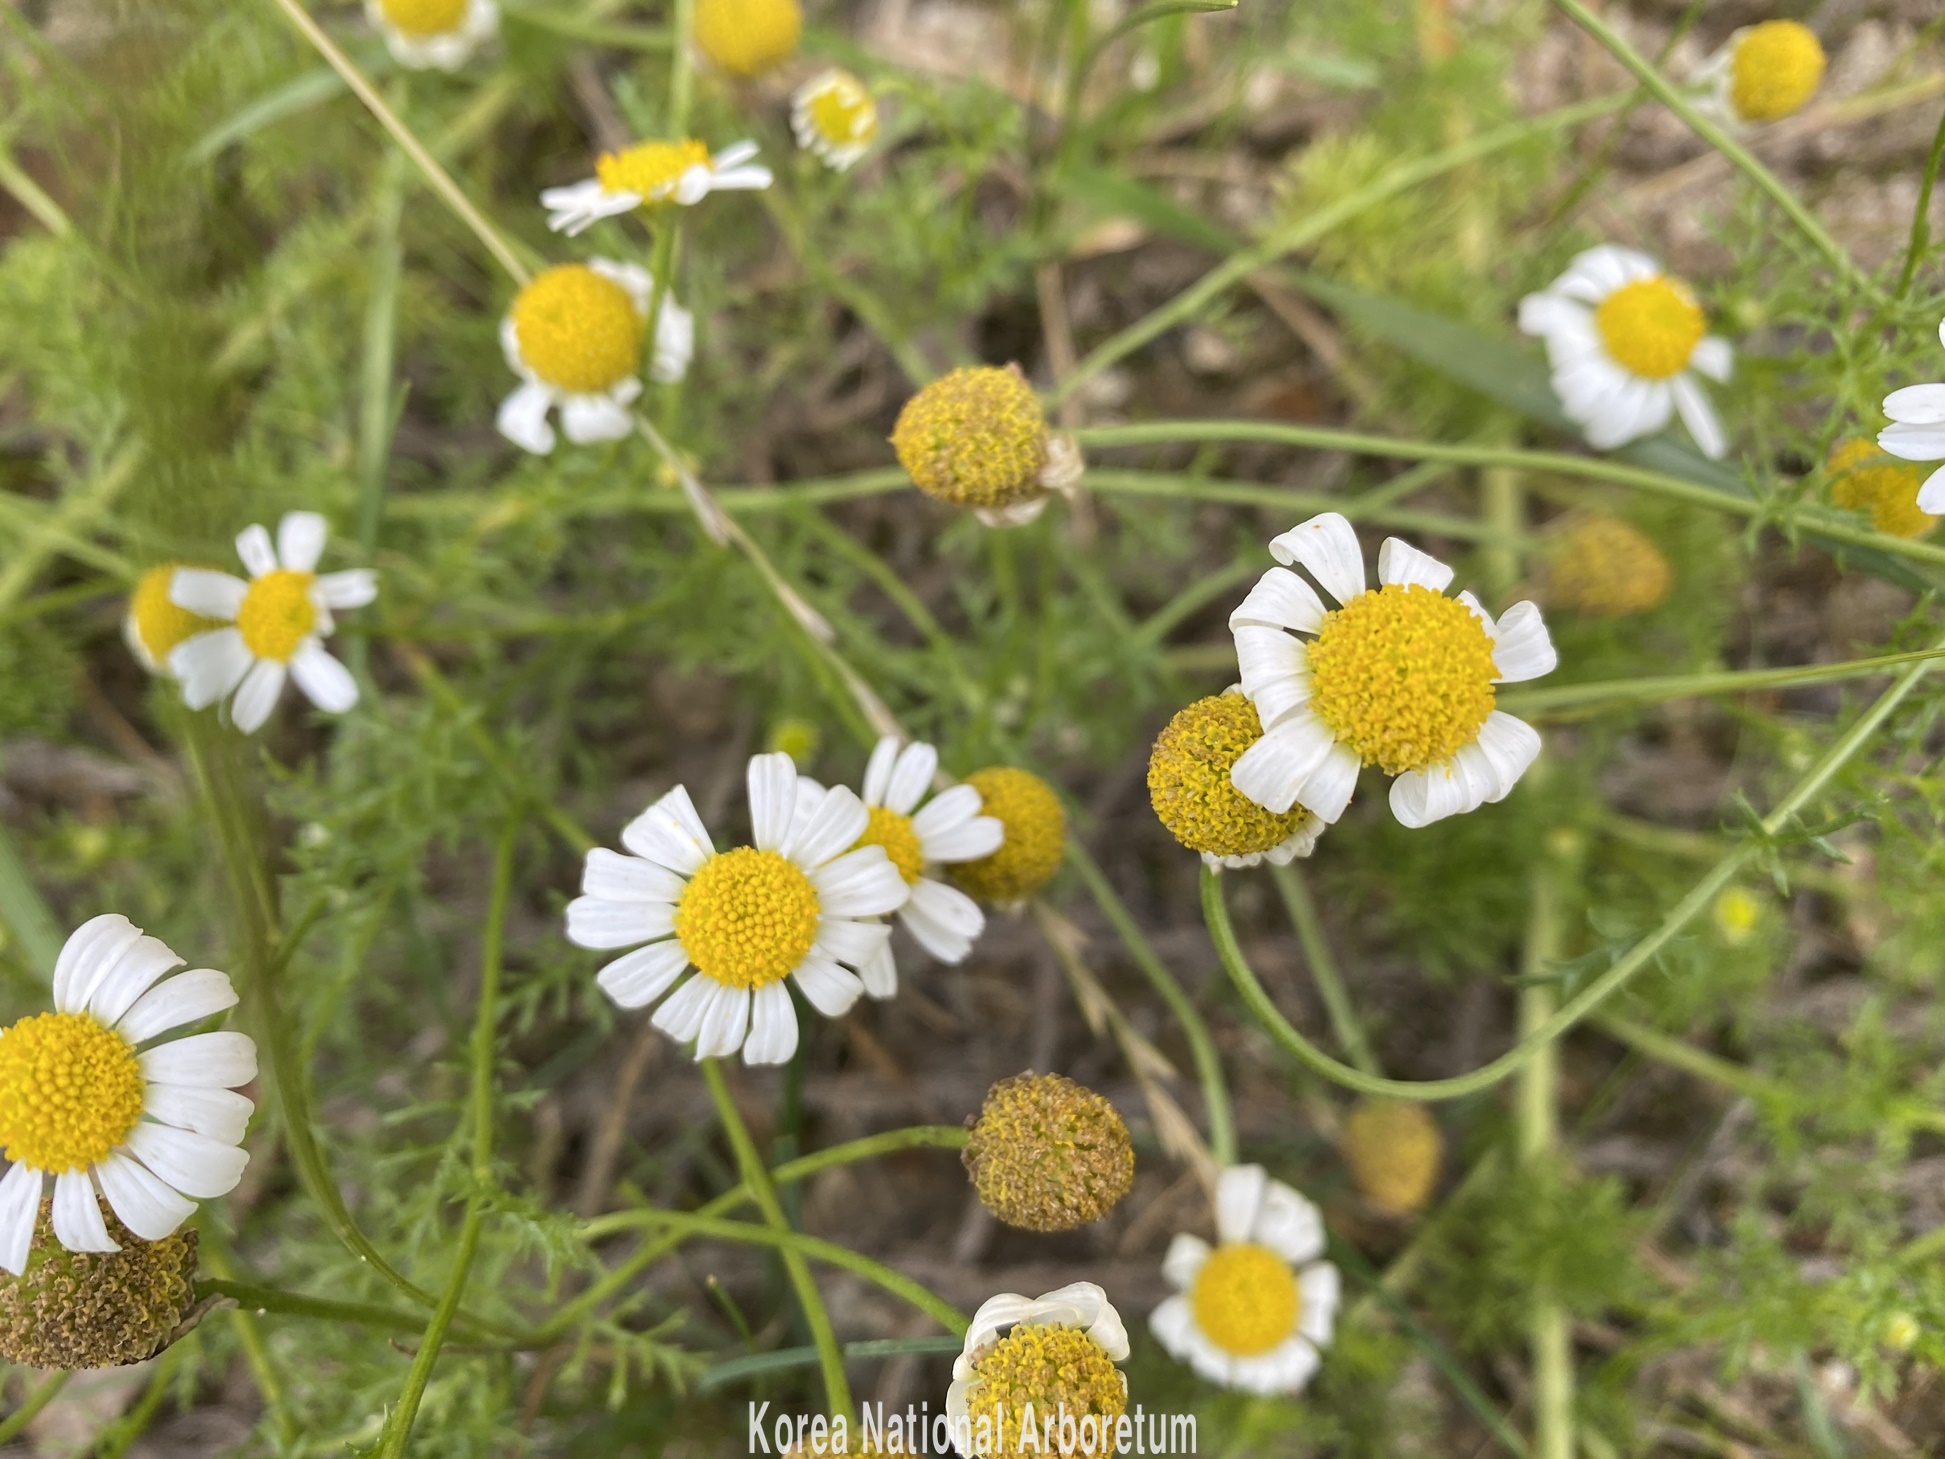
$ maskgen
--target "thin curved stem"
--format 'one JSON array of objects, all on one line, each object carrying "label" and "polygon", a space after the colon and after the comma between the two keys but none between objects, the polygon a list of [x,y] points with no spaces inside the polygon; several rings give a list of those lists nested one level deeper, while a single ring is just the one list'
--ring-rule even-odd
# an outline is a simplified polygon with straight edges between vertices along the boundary
[{"label": "thin curved stem", "polygon": [[[1241,995],[1271,1036],[1299,1061],[1336,1083],[1363,1093],[1424,1101],[1452,1100],[1490,1088],[1522,1068],[1540,1050],[1576,1026],[1653,961],[1657,954],[1729,884],[1759,849],[1755,842],[1744,842],[1719,860],[1657,926],[1588,986],[1531,1029],[1511,1050],[1469,1074],[1441,1080],[1411,1081],[1373,1077],[1326,1054],[1294,1028],[1274,1004],[1242,954],[1224,899],[1220,874],[1205,869],[1201,882],[1204,917],[1219,956]],[[1835,743],[1761,824],[1765,836],[1776,836],[1818,794],[1930,672],[1938,661],[1928,660],[1909,667]]]},{"label": "thin curved stem", "polygon": [[73,1375],[72,1371],[57,1371],[47,1375],[31,1390],[18,1408],[0,1421],[0,1443],[7,1443],[21,1434],[27,1427],[59,1394]]},{"label": "thin curved stem", "polygon": [[1689,675],[1659,676],[1581,684],[1502,690],[1496,694],[1497,707],[1518,715],[1549,715],[1566,708],[1589,709],[1610,704],[1642,704],[1720,693],[1734,693],[1837,682],[1886,675],[1899,668],[1945,656],[1945,648],[1932,648],[1836,663],[1772,669],[1716,671]]},{"label": "thin curved stem", "polygon": [[1898,301],[1906,296],[1915,277],[1916,270],[1930,243],[1929,208],[1941,165],[1945,158],[1945,114],[1942,114],[1929,152],[1918,199],[1914,212],[1907,252],[1893,296]]},{"label": "thin curved stem", "polygon": [[1272,877],[1299,937],[1310,972],[1338,1040],[1354,1066],[1367,1075],[1379,1076],[1383,1073],[1348,994],[1325,935],[1314,902],[1299,870],[1293,865],[1272,866]]}]

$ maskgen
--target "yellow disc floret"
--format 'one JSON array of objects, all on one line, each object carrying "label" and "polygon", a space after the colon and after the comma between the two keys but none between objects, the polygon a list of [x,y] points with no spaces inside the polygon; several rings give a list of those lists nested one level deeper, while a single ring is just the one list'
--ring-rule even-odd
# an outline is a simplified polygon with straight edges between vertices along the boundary
[{"label": "yellow disc floret", "polygon": [[804,872],[779,853],[744,847],[708,859],[687,884],[675,908],[674,930],[690,960],[706,975],[726,986],[755,989],[777,982],[793,970],[809,952],[818,930],[820,906],[817,894]]},{"label": "yellow disc floret", "polygon": [[1295,1331],[1301,1304],[1297,1280],[1289,1265],[1272,1250],[1253,1242],[1226,1243],[1213,1250],[1193,1281],[1190,1300],[1197,1326],[1213,1345],[1237,1357],[1254,1357],[1274,1349]]},{"label": "yellow disc floret", "polygon": [[459,29],[467,14],[468,0],[379,0],[379,9],[393,28],[406,37],[416,39],[449,34]]},{"label": "yellow disc floret", "polygon": [[924,862],[923,852],[911,817],[882,806],[869,806],[869,824],[857,843],[857,847],[876,845],[882,847],[907,884],[912,885],[921,879]]},{"label": "yellow disc floret", "polygon": [[1841,507],[1868,512],[1877,531],[1902,538],[1916,538],[1933,529],[1939,519],[1919,509],[1916,499],[1927,469],[1884,455],[1873,441],[1855,437],[1834,444],[1825,463],[1833,502]]},{"label": "yellow disc floret", "polygon": [[1049,451],[1046,423],[1038,398],[1017,367],[961,367],[926,386],[903,407],[890,439],[900,463],[923,492],[956,506],[999,508],[1021,501],[1039,490]]},{"label": "yellow disc floret", "polygon": [[1448,764],[1459,749],[1473,742],[1494,706],[1492,644],[1479,617],[1460,601],[1423,586],[1390,584],[1363,594],[1329,615],[1308,650],[1313,710],[1364,762],[1392,775]]},{"label": "yellow disc floret", "polygon": [[129,603],[129,621],[132,633],[147,653],[151,666],[164,664],[172,650],[188,639],[223,625],[181,607],[171,601],[170,590],[178,564],[171,563],[149,569],[140,579]]},{"label": "yellow disc floret", "polygon": [[1753,938],[1763,918],[1765,904],[1747,888],[1733,885],[1719,893],[1712,907],[1712,917],[1718,936],[1725,945],[1732,947],[1744,946]]},{"label": "yellow disc floret", "polygon": [[1004,831],[1000,849],[978,860],[956,864],[951,870],[954,880],[971,895],[993,903],[1014,903],[1031,897],[1054,876],[1065,853],[1066,817],[1058,797],[1045,782],[1025,770],[997,765],[975,772],[965,778],[982,796],[982,814],[999,819]]},{"label": "yellow disc floret", "polygon": [[1686,369],[1694,350],[1707,332],[1704,311],[1684,285],[1663,275],[1631,282],[1611,292],[1595,309],[1595,324],[1610,357],[1634,374],[1652,380],[1668,379]]},{"label": "yellow disc floret", "polygon": [[1436,1182],[1442,1154],[1442,1140],[1437,1126],[1423,1104],[1409,1101],[1362,1100],[1345,1121],[1342,1149],[1358,1189],[1373,1206],[1388,1215],[1403,1216],[1422,1209]]},{"label": "yellow disc floret", "polygon": [[312,573],[280,569],[267,573],[251,582],[238,611],[236,626],[250,652],[258,658],[286,663],[316,626],[317,612],[310,596],[314,578]]},{"label": "yellow disc floret", "polygon": [[180,1333],[196,1304],[197,1231],[187,1228],[150,1243],[125,1228],[105,1201],[96,1201],[105,1229],[119,1250],[110,1252],[69,1252],[60,1245],[52,1230],[52,1201],[42,1200],[24,1273],[18,1276],[0,1270],[0,1358],[44,1369],[102,1368],[138,1363],[155,1355]]},{"label": "yellow disc floret", "polygon": [[617,152],[604,153],[597,159],[596,174],[603,188],[610,193],[632,192],[647,200],[653,200],[670,190],[691,167],[709,165],[710,154],[705,144],[693,139],[677,141],[645,141]]},{"label": "yellow disc floret", "polygon": [[133,1044],[86,1013],[50,1012],[24,1018],[0,1034],[0,1150],[10,1160],[52,1174],[82,1170],[102,1160],[123,1140],[142,1112],[145,1085]]},{"label": "yellow disc floret", "polygon": [[1803,106],[1815,92],[1822,79],[1826,63],[1825,53],[1815,33],[1794,20],[1769,20],[1749,28],[1735,44],[1730,70],[1728,97],[1736,116],[1747,122],[1771,122],[1790,115]]},{"label": "yellow disc floret", "polygon": [[[977,1451],[997,1459],[1019,1459],[1020,1453],[1045,1454],[1045,1434],[1038,1428],[1042,1417],[1060,1421],[1062,1405],[1075,1422],[1073,1455],[1097,1456],[1112,1453],[1114,1424],[1126,1410],[1126,1381],[1101,1346],[1079,1329],[1046,1325],[1022,1325],[1016,1327],[973,1362],[966,1414]],[[1022,1445],[1021,1421],[1029,1403],[1032,1407],[1034,1435]],[[1081,1419],[1093,1414],[1095,1422],[1082,1429]],[[989,1448],[982,1440],[982,1422],[991,1439]],[[1057,1434],[1052,1452],[1063,1453]],[[1080,1442],[1091,1433],[1092,1443]]]},{"label": "yellow disc floret", "polygon": [[1650,537],[1628,522],[1611,516],[1598,515],[1579,518],[1554,540],[1545,563],[1548,603],[1587,617],[1617,617],[1637,615],[1652,610],[1665,600],[1672,584],[1672,571],[1666,558]]},{"label": "yellow disc floret", "polygon": [[584,265],[568,264],[546,269],[522,289],[510,309],[514,335],[521,359],[543,382],[572,393],[605,392],[636,373],[641,353],[642,320],[624,286]]},{"label": "yellow disc floret", "polygon": [[961,1160],[982,1203],[1008,1225],[1044,1232],[1069,1230],[1101,1218],[1128,1193],[1134,1174],[1134,1153],[1125,1122],[1105,1097],[1065,1077],[1029,1073],[999,1081],[990,1088],[977,1120],[972,1122]]},{"label": "yellow disc floret", "polygon": [[1229,774],[1236,761],[1263,733],[1256,707],[1240,692],[1202,698],[1177,713],[1163,730],[1152,749],[1147,776],[1151,804],[1161,822],[1180,843],[1191,850],[1217,856],[1242,856],[1269,851],[1295,835],[1311,817],[1301,806],[1280,815],[1258,806],[1234,788]]},{"label": "yellow disc floret", "polygon": [[835,147],[871,142],[878,130],[878,113],[871,94],[856,77],[847,72],[835,71],[823,80],[808,99],[805,112],[817,134]]},{"label": "yellow disc floret", "polygon": [[697,47],[713,64],[735,76],[752,77],[770,69],[794,52],[802,32],[802,14],[797,0],[696,0],[692,30]]}]

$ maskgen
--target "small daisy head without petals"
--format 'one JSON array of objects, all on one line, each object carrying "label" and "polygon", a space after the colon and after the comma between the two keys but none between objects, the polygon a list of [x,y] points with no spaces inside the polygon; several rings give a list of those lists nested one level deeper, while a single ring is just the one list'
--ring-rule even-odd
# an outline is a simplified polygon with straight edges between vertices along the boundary
[{"label": "small daisy head without petals", "polygon": [[1545,559],[1546,600],[1550,608],[1558,608],[1588,618],[1632,617],[1650,611],[1666,600],[1672,584],[1672,568],[1652,538],[1627,521],[1609,515],[1591,514],[1576,517],[1552,538]]},{"label": "small daisy head without petals", "polygon": [[1066,816],[1058,796],[1046,782],[1024,769],[996,765],[971,773],[964,781],[981,795],[982,814],[1000,821],[1004,836],[998,849],[979,859],[954,864],[950,872],[960,888],[975,898],[1002,906],[1022,903],[1037,893],[1056,874],[1066,850]]},{"label": "small daisy head without petals", "polygon": [[146,1241],[163,1241],[195,1210],[195,1200],[221,1197],[235,1187],[249,1158],[239,1146],[254,1105],[234,1090],[257,1076],[254,1044],[245,1034],[225,1031],[164,1039],[237,1003],[227,976],[209,968],[171,974],[184,960],[117,914],[85,922],[64,944],[53,975],[53,1011],[23,1018],[0,1032],[0,1153],[11,1164],[0,1181],[0,1271],[25,1274],[42,1200],[51,1195],[51,1231],[60,1246],[71,1252],[119,1251],[104,1223],[98,1196],[129,1231]]},{"label": "small daisy head without petals", "polygon": [[1298,804],[1282,814],[1269,811],[1238,792],[1229,777],[1235,761],[1263,735],[1256,708],[1239,690],[1198,700],[1173,716],[1152,748],[1146,779],[1153,809],[1170,833],[1211,867],[1248,867],[1266,860],[1278,866],[1311,854],[1324,822]]},{"label": "small daisy head without petals", "polygon": [[[507,364],[524,382],[501,403],[496,424],[502,435],[535,455],[550,453],[557,439],[548,414],[558,407],[563,432],[574,445],[623,439],[634,430],[629,405],[642,393],[639,372],[645,322],[653,306],[655,279],[640,266],[598,258],[548,268],[520,289],[501,325],[501,340]],[[694,350],[694,317],[668,293],[662,299],[650,376],[663,384],[684,377]]]},{"label": "small daisy head without petals", "polygon": [[1330,1344],[1340,1292],[1336,1267],[1317,1260],[1325,1250],[1324,1228],[1317,1208],[1291,1187],[1268,1178],[1260,1165],[1226,1167],[1218,1177],[1216,1204],[1217,1245],[1187,1233],[1176,1235],[1163,1261],[1164,1277],[1178,1290],[1151,1313],[1150,1328],[1170,1354],[1213,1383],[1261,1395],[1288,1395],[1302,1390],[1321,1363],[1320,1350]]},{"label": "small daisy head without petals", "polygon": [[174,605],[215,621],[219,626],[179,644],[168,657],[169,669],[181,683],[185,704],[198,710],[228,698],[230,719],[241,732],[254,733],[268,718],[288,678],[317,708],[335,714],[351,709],[360,697],[355,679],[322,645],[334,630],[333,612],[369,605],[378,592],[375,572],[362,569],[320,574],[315,571],[328,535],[324,517],[312,512],[290,512],[281,519],[275,543],[263,525],[252,525],[237,536],[236,549],[251,578],[247,582],[225,572],[185,567],[175,570],[169,595]]},{"label": "small daisy head without petals", "polygon": [[1422,1210],[1436,1183],[1442,1157],[1442,1137],[1425,1105],[1415,1101],[1362,1099],[1353,1109],[1344,1122],[1342,1149],[1359,1191],[1378,1212],[1397,1218]]},{"label": "small daisy head without petals", "polygon": [[124,640],[139,663],[150,674],[169,677],[168,660],[174,649],[194,636],[222,627],[221,623],[179,607],[169,598],[176,569],[187,564],[167,563],[145,571],[130,596],[123,622]]},{"label": "small daisy head without petals", "polygon": [[1127,1380],[1116,1364],[1127,1359],[1129,1346],[1124,1323],[1100,1286],[1082,1281],[1032,1299],[1008,1292],[982,1303],[967,1330],[961,1354],[955,1360],[945,1408],[955,1447],[968,1459],[976,1455],[1011,1459],[1040,1449],[1039,1435],[1021,1444],[1020,1418],[1030,1403],[1035,1415],[1059,1416],[1063,1410],[1075,1420],[1073,1455],[1102,1456],[1114,1452],[1114,1425],[1127,1409]]},{"label": "small daisy head without petals", "polygon": [[1695,73],[1694,81],[1706,89],[1706,108],[1732,124],[1759,125],[1774,122],[1794,114],[1812,98],[1821,82],[1826,66],[1826,54],[1816,34],[1797,20],[1777,19],[1738,29]]},{"label": "small daisy head without petals", "polygon": [[751,758],[747,776],[753,843],[718,853],[683,787],[673,789],[622,830],[626,855],[598,848],[588,854],[580,896],[567,907],[567,936],[580,947],[633,950],[602,968],[596,981],[607,996],[624,1009],[657,1004],[652,1023],[677,1042],[693,1042],[697,1059],[742,1053],[746,1064],[783,1064],[795,1051],[800,1033],[785,977],[826,1017],[841,1017],[865,989],[858,972],[881,954],[890,929],[879,920],[905,904],[909,888],[881,846],[857,844],[871,820],[866,806],[849,789],[816,790],[817,808],[807,818],[795,815],[800,780],[788,754],[768,753]]},{"label": "small daisy head without petals", "polygon": [[132,1233],[104,1200],[96,1200],[99,1217],[115,1250],[70,1252],[54,1235],[52,1199],[41,1200],[24,1273],[0,1273],[0,1357],[39,1368],[74,1370],[122,1366],[145,1361],[166,1347],[196,1306],[197,1231],[181,1229],[153,1242]]},{"label": "small daisy head without petals", "polygon": [[1299,804],[1326,823],[1336,822],[1349,802],[1361,765],[1393,775],[1389,804],[1400,823],[1417,827],[1503,799],[1538,754],[1541,741],[1529,725],[1494,708],[1495,684],[1538,678],[1554,669],[1557,657],[1537,607],[1518,602],[1496,622],[1470,593],[1446,596],[1454,570],[1394,537],[1383,542],[1378,559],[1380,586],[1367,590],[1361,549],[1351,523],[1338,513],[1324,513],[1275,538],[1269,548],[1279,562],[1307,569],[1339,606],[1329,611],[1311,585],[1287,567],[1270,569],[1231,616],[1243,684],[1265,731],[1233,764],[1231,783],[1249,799],[1279,815]]},{"label": "small daisy head without petals", "polygon": [[1924,536],[1936,526],[1939,518],[1923,510],[1917,502],[1927,474],[1920,467],[1888,457],[1873,440],[1852,437],[1834,443],[1824,463],[1834,505],[1868,514],[1876,531],[1909,540]]},{"label": "small daisy head without petals", "polygon": [[[1905,387],[1892,392],[1883,402],[1883,410],[1892,423],[1878,434],[1877,441],[1881,450],[1902,460],[1925,463],[1945,461],[1945,383],[1928,383]],[[1931,471],[1916,495],[1916,506],[1929,515],[1945,515],[1945,465]],[[1945,321],[1941,321],[1939,332],[1941,343],[1945,343]]]},{"label": "small daisy head without petals", "polygon": [[865,155],[879,131],[878,109],[870,92],[856,76],[842,69],[831,69],[802,86],[792,96],[791,125],[799,146],[814,153],[832,169],[840,172],[847,170]]},{"label": "small daisy head without petals", "polygon": [[383,38],[395,62],[410,69],[458,70],[480,46],[497,36],[500,18],[497,0],[365,0],[366,17]]},{"label": "small daisy head without petals", "polygon": [[890,440],[901,465],[921,491],[947,504],[971,509],[991,526],[1017,525],[1033,520],[1043,510],[1049,490],[1065,490],[1079,476],[1074,456],[1065,443],[1051,440],[1039,399],[1017,365],[961,367],[927,385],[904,404]]},{"label": "small daisy head without petals", "polygon": [[771,170],[753,162],[759,150],[755,141],[739,141],[712,156],[704,143],[688,138],[676,140],[648,140],[597,157],[596,176],[568,186],[548,189],[540,194],[550,229],[574,236],[601,219],[627,213],[641,207],[666,203],[690,206],[714,192],[765,189],[772,184]]},{"label": "small daisy head without petals", "polygon": [[693,36],[698,50],[719,69],[735,77],[750,78],[774,68],[794,52],[801,36],[803,20],[798,0],[696,0],[693,18]]},{"label": "small daisy head without petals", "polygon": [[1580,426],[1590,444],[1605,451],[1660,431],[1678,414],[1704,455],[1717,459],[1727,452],[1727,436],[1697,377],[1727,381],[1734,359],[1728,343],[1707,333],[1706,315],[1686,285],[1665,273],[1645,254],[1608,244],[1582,251],[1552,285],[1521,300],[1518,319],[1521,332],[1542,338],[1551,368],[1552,385],[1566,416]]},{"label": "small daisy head without petals", "polygon": [[1067,1231],[1100,1219],[1129,1192],[1134,1174],[1134,1153],[1125,1122],[1105,1097],[1063,1076],[1028,1073],[999,1081],[989,1089],[978,1118],[971,1122],[961,1160],[983,1205],[1007,1225],[1042,1232]]}]

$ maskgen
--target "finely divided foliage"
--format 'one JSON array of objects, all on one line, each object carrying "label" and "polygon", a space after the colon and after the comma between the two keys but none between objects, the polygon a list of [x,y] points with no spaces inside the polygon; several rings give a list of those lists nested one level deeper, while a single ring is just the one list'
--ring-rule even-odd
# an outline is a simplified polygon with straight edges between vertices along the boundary
[{"label": "finely divided foliage", "polygon": [[[1945,1234],[1925,1180],[1945,1118],[1937,516],[1945,515],[1940,32],[1915,0],[1771,15],[1630,3],[938,3],[73,0],[0,14],[0,1314],[0,1448],[44,1422],[115,1455],[182,1409],[255,1453],[417,1455],[1110,1451],[1158,1433],[1230,1455],[1925,1453],[1944,1430]],[[71,1403],[63,1370],[153,1359],[143,1378]],[[745,1427],[747,1398],[824,1426]]]}]

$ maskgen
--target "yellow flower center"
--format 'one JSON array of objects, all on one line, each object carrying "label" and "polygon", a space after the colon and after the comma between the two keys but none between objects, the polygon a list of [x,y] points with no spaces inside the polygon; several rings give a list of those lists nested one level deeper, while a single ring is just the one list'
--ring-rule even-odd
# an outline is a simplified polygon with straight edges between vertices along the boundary
[{"label": "yellow flower center", "polygon": [[856,843],[857,847],[880,845],[908,885],[917,883],[921,878],[924,861],[922,849],[911,817],[882,806],[870,806],[868,827]]},{"label": "yellow flower center", "polygon": [[1039,491],[1041,475],[1048,465],[1048,438],[1044,414],[1037,396],[1017,367],[961,367],[922,388],[902,409],[890,439],[900,463],[923,492],[959,506],[997,508],[1017,502]]},{"label": "yellow flower center", "polygon": [[1308,651],[1313,709],[1340,741],[1350,746],[1364,761],[1394,775],[1449,763],[1459,749],[1475,740],[1494,705],[1492,644],[1480,619],[1464,603],[1420,585],[1390,585],[1364,593],[1328,616]]},{"label": "yellow flower center", "polygon": [[982,796],[982,813],[1001,821],[1004,839],[998,850],[983,858],[951,867],[953,879],[970,895],[994,903],[1012,903],[1029,898],[1054,876],[1064,855],[1067,822],[1059,798],[1048,785],[1030,772],[1010,766],[987,767],[965,778]]},{"label": "yellow flower center", "polygon": [[1218,856],[1241,856],[1269,851],[1294,835],[1310,817],[1301,806],[1279,815],[1255,804],[1234,788],[1229,775],[1234,763],[1263,733],[1256,707],[1240,693],[1228,693],[1199,700],[1177,713],[1157,738],[1146,775],[1153,809],[1168,831],[1186,848]]},{"label": "yellow flower center", "polygon": [[826,141],[839,146],[867,143],[875,137],[878,129],[877,111],[871,95],[857,79],[847,74],[839,73],[834,75],[809,100],[806,113],[813,127]]},{"label": "yellow flower center", "polygon": [[1735,114],[1747,122],[1770,122],[1789,115],[1805,104],[1820,84],[1827,60],[1817,36],[1801,23],[1790,20],[1770,20],[1751,27],[1736,44],[1731,64],[1729,99]]},{"label": "yellow flower center", "polygon": [[671,189],[690,167],[709,164],[711,154],[702,142],[691,139],[678,141],[645,141],[615,153],[604,153],[597,159],[596,172],[602,187],[609,192],[632,192],[647,200],[654,200],[660,193]]},{"label": "yellow flower center", "polygon": [[627,290],[622,285],[584,265],[568,264],[547,269],[522,289],[512,305],[511,318],[521,360],[546,383],[573,393],[605,392],[636,372],[640,360],[642,321]]},{"label": "yellow flower center", "polygon": [[1670,378],[1684,369],[1707,329],[1702,309],[1683,285],[1662,275],[1629,283],[1609,294],[1595,310],[1595,323],[1609,355],[1633,374],[1655,380]]},{"label": "yellow flower center", "polygon": [[1872,440],[1856,438],[1834,444],[1826,462],[1832,500],[1841,507],[1868,512],[1877,531],[1907,539],[1922,536],[1937,524],[1938,519],[1918,508],[1916,498],[1927,471],[1916,465],[1885,456]]},{"label": "yellow flower center", "polygon": [[379,0],[380,10],[393,28],[407,37],[416,38],[448,34],[459,29],[466,15],[469,0]]},{"label": "yellow flower center", "polygon": [[1762,902],[1748,889],[1731,885],[1718,895],[1712,907],[1712,916],[1719,937],[1724,944],[1731,947],[1739,947],[1748,944],[1760,925],[1764,910]]},{"label": "yellow flower center", "polygon": [[287,662],[305,637],[315,629],[317,614],[309,593],[315,578],[312,573],[278,569],[252,581],[239,609],[236,624],[249,651],[259,659]]},{"label": "yellow flower center", "polygon": [[802,31],[802,14],[797,0],[699,0],[694,9],[693,34],[698,49],[719,68],[733,75],[747,77],[766,71],[790,55],[796,47]]},{"label": "yellow flower center", "polygon": [[1343,1151],[1359,1190],[1377,1209],[1397,1217],[1410,1214],[1423,1207],[1437,1181],[1443,1143],[1437,1126],[1421,1101],[1360,1100],[1344,1123]]},{"label": "yellow flower center", "polygon": [[687,884],[676,906],[674,930],[687,956],[706,975],[726,986],[759,989],[782,979],[800,963],[811,948],[819,926],[820,903],[806,874],[779,853],[744,847],[710,858]]},{"label": "yellow flower center", "polygon": [[155,663],[162,665],[175,647],[190,638],[223,625],[175,605],[170,598],[170,589],[178,564],[170,563],[153,568],[144,573],[130,599],[129,611],[136,635]]},{"label": "yellow flower center", "polygon": [[[1062,1403],[1077,1426],[1085,1415],[1096,1415],[1092,1445],[1075,1444],[1074,1455],[1104,1455],[1112,1452],[1112,1427],[1126,1409],[1126,1383],[1104,1350],[1080,1329],[1043,1325],[1017,1325],[972,1365],[973,1382],[967,1394],[968,1418],[978,1451],[1001,1459],[1017,1459],[1021,1452],[1044,1454],[1045,1435],[1037,1427],[1043,1418],[1059,1419]],[[1028,1403],[1033,1407],[1035,1436],[1022,1446],[1021,1419]],[[982,1419],[992,1436],[990,1449],[980,1442]],[[1060,1437],[1056,1431],[1052,1453],[1060,1453]],[[1105,1420],[1108,1433],[1102,1437],[1100,1420]]]},{"label": "yellow flower center", "polygon": [[1273,1349],[1295,1332],[1301,1304],[1296,1276],[1287,1263],[1274,1252],[1257,1243],[1241,1242],[1220,1245],[1210,1255],[1196,1277],[1189,1297],[1197,1326],[1210,1341],[1224,1351],[1240,1357],[1258,1356]]},{"label": "yellow flower center", "polygon": [[1648,612],[1666,600],[1672,584],[1671,565],[1652,540],[1632,524],[1611,516],[1588,516],[1577,521],[1557,539],[1545,565],[1548,603],[1590,617],[1622,617]]},{"label": "yellow flower center", "polygon": [[44,1172],[59,1173],[84,1169],[105,1158],[125,1137],[141,1115],[145,1088],[134,1045],[87,1014],[50,1012],[22,1019],[0,1034],[0,1146],[8,1159]]}]

